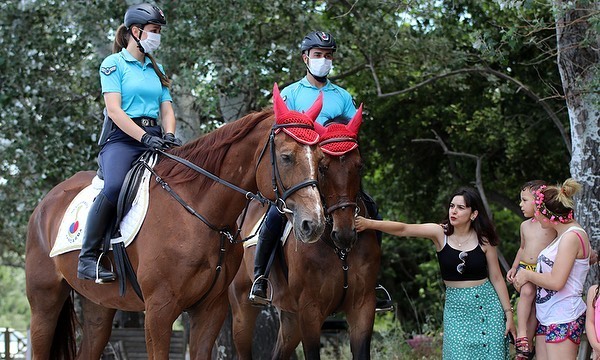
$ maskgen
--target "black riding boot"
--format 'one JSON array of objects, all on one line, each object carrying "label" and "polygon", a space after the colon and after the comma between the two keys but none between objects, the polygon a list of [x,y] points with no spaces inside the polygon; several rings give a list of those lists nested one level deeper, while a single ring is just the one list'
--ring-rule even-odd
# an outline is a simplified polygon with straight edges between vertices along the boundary
[{"label": "black riding boot", "polygon": [[[268,281],[265,273],[268,262],[278,239],[281,235],[281,230],[283,222],[282,217],[275,208],[271,208],[267,214],[265,221],[261,227],[255,251],[254,272],[254,282],[249,295],[249,300],[257,305],[267,305],[270,301],[267,295]],[[280,229],[278,232],[271,229]]]},{"label": "black riding boot", "polygon": [[98,283],[110,282],[115,280],[116,276],[113,272],[106,269],[98,262],[98,250],[101,245],[105,235],[106,228],[114,215],[116,208],[106,197],[101,191],[94,201],[90,209],[87,220],[81,251],[79,256],[78,271],[78,278],[83,279],[94,280]]}]

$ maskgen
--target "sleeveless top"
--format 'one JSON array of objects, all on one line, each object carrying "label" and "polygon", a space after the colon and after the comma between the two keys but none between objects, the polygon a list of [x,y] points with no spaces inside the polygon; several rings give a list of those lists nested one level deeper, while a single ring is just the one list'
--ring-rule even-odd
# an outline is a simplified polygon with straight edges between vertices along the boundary
[{"label": "sleeveless top", "polygon": [[[564,287],[558,291],[554,290],[549,290],[538,286],[536,296],[536,312],[537,318],[541,324],[547,326],[553,324],[563,324],[571,322],[580,317],[586,310],[586,305],[582,298],[583,289],[584,283],[590,267],[589,262],[589,251],[587,251],[584,241],[579,233],[574,232],[579,238],[585,258],[583,259],[576,259]],[[560,237],[541,251],[538,257],[537,270],[538,273],[546,273],[551,272],[557,256],[558,248],[564,234],[574,230],[585,232],[582,228],[576,226],[572,226],[565,231]]]},{"label": "sleeveless top", "polygon": [[[487,261],[484,253],[479,244],[474,249],[467,251],[458,250],[450,246],[447,241],[447,235],[444,235],[444,247],[437,254],[439,266],[441,271],[442,279],[446,281],[455,281],[482,280],[488,277]],[[461,259],[461,253],[467,253],[465,258],[463,254],[464,263]],[[462,274],[458,271],[462,269]]]}]

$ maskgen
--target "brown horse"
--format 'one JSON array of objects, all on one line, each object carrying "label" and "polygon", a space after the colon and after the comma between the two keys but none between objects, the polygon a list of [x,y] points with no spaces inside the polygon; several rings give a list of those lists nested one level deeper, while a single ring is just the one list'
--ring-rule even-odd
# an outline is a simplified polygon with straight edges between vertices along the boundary
[{"label": "brown horse", "polygon": [[213,228],[193,216],[156,182],[150,185],[150,201],[146,219],[135,240],[127,249],[143,294],[143,302],[129,284],[125,296],[120,296],[117,283],[102,285],[76,278],[78,252],[70,252],[50,258],[49,253],[53,246],[62,217],[71,200],[92,181],[93,172],[80,172],[53,188],[38,205],[30,218],[26,248],[26,268],[27,294],[31,309],[31,345],[34,359],[72,358],[76,352],[73,336],[73,303],[70,295],[74,290],[81,295],[83,315],[81,343],[76,355],[80,359],[98,359],[108,340],[115,309],[130,311],[145,311],[145,330],[149,359],[168,359],[171,327],[183,310],[190,314],[190,354],[193,359],[209,359],[213,345],[227,312],[226,290],[239,268],[243,252],[242,246],[234,241],[223,241],[225,233],[235,234],[237,218],[247,202],[247,196],[256,192],[267,194],[287,190],[284,197],[277,196],[279,206],[289,212],[296,228],[295,236],[304,242],[316,241],[326,227],[320,195],[316,187],[317,171],[322,152],[317,145],[309,145],[301,136],[309,136],[322,104],[320,97],[306,114],[289,111],[274,86],[274,109],[248,115],[182,147],[173,150],[169,153],[179,156],[211,172],[220,178],[249,192],[245,195],[210,179],[175,161],[163,159],[154,169],[182,199],[213,224]]},{"label": "brown horse", "polygon": [[[357,147],[347,145],[353,139],[343,132],[336,132],[341,124],[328,126],[327,133],[321,134],[321,143],[325,156],[320,164],[319,183],[328,216],[327,228],[319,242],[312,244],[305,244],[297,241],[292,234],[283,247],[288,273],[287,279],[284,273],[284,266],[275,261],[269,277],[272,285],[273,303],[280,311],[280,327],[272,359],[288,359],[301,340],[306,359],[320,359],[320,329],[328,316],[335,312],[345,312],[349,324],[351,347],[354,359],[370,359],[370,347],[375,311],[375,290],[380,261],[380,248],[374,231],[365,231],[357,235],[354,224],[355,213],[366,214],[365,206],[360,197],[360,172],[362,161]],[[248,294],[252,283],[254,258],[254,247],[246,247],[243,262],[228,292],[233,314],[233,337],[239,359],[251,359],[254,326],[259,310],[248,301]],[[253,219],[242,226],[242,234],[247,237],[253,230],[249,228],[266,210],[258,204],[251,209]],[[356,138],[362,110],[358,109],[356,117],[348,124],[349,133]],[[317,123],[316,130],[321,132]]]}]

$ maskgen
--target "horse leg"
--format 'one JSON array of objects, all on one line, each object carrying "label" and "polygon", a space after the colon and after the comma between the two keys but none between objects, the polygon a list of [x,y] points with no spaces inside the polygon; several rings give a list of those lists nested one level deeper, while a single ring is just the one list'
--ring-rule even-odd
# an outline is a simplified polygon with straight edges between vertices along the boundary
[{"label": "horse leg", "polygon": [[351,351],[353,355],[353,359],[370,359],[370,347],[373,330],[375,313],[375,302],[373,298],[373,301],[367,301],[363,306],[355,307],[346,313],[347,319],[349,326]]},{"label": "horse leg", "polygon": [[[74,323],[75,317],[72,299],[69,297],[71,289],[67,283],[54,270],[52,260],[46,255],[38,255],[44,261],[33,263],[34,260],[26,261],[26,271],[27,297],[30,305],[31,315],[30,325],[31,343],[30,343],[33,359],[44,359],[59,358],[71,359],[75,354],[76,345],[74,335]],[[31,259],[35,258],[31,254]]]},{"label": "horse leg", "polygon": [[203,302],[188,310],[190,321],[190,359],[195,360],[210,360],[213,346],[226,317],[229,308],[225,293],[221,293],[211,299],[207,299]]},{"label": "horse leg", "polygon": [[[243,276],[236,277],[229,288],[229,296],[233,319],[232,326],[232,335],[238,359],[243,360],[252,360],[252,352],[253,334],[257,317],[260,312],[259,308],[252,305],[248,299],[248,295],[252,283],[247,275],[243,273]],[[241,270],[238,275],[242,272]]]},{"label": "horse leg", "polygon": [[168,360],[169,356],[170,344],[172,332],[172,326],[176,319],[181,314],[182,310],[173,298],[171,294],[164,294],[161,296],[154,294],[154,296],[146,299],[145,327],[146,345],[148,355],[148,359],[159,360]]},{"label": "horse leg", "polygon": [[305,356],[305,359],[320,359],[321,337],[321,327],[325,320],[326,316],[322,316],[319,311],[319,307],[315,307],[312,311],[310,307],[306,307],[303,311],[298,313],[299,326],[302,339],[302,343]]},{"label": "horse leg", "polygon": [[100,359],[105,347],[109,340],[112,328],[112,323],[116,310],[107,308],[100,306],[85,298],[81,297],[82,311],[82,334],[81,345],[78,354],[78,359]]},{"label": "horse leg", "polygon": [[289,359],[294,352],[301,339],[298,323],[298,319],[295,313],[284,311],[280,311],[280,326],[277,341],[273,353],[272,359]]}]

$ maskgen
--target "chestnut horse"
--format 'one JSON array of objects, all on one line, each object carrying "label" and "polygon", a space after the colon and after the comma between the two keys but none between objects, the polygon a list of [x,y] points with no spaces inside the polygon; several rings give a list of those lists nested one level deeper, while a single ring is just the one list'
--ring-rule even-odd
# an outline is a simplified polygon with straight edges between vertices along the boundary
[{"label": "chestnut horse", "polygon": [[[289,359],[301,340],[306,359],[320,359],[320,330],[327,317],[335,312],[345,312],[349,325],[351,350],[354,359],[370,359],[370,345],[375,313],[375,290],[380,261],[381,250],[374,231],[365,231],[357,235],[354,224],[355,213],[366,214],[366,209],[360,195],[360,172],[362,162],[355,138],[360,125],[362,113],[360,109],[344,131],[339,131],[342,124],[332,124],[325,129],[315,124],[317,131],[321,133],[321,145],[325,156],[320,164],[319,183],[328,219],[326,229],[319,242],[312,244],[300,243],[292,233],[283,246],[285,266],[275,260],[269,276],[273,293],[273,305],[278,308],[280,316],[280,328],[272,359]],[[229,297],[233,315],[233,337],[239,359],[252,359],[252,341],[255,321],[260,309],[249,303],[248,296],[253,279],[254,247],[246,247],[242,264],[229,290]],[[253,204],[250,210],[252,221],[246,221],[242,228],[243,237],[252,234],[251,224],[256,223],[267,210],[259,204]],[[286,266],[288,271],[287,279],[283,272]]]},{"label": "chestnut horse", "polygon": [[[188,311],[190,320],[190,354],[192,359],[210,359],[212,347],[228,310],[226,290],[238,270],[243,254],[242,245],[223,234],[235,234],[237,217],[248,202],[247,197],[256,192],[270,195],[291,217],[297,230],[294,235],[304,242],[317,241],[326,226],[319,192],[316,187],[318,166],[322,153],[319,147],[302,141],[302,134],[313,131],[313,123],[320,111],[322,98],[318,99],[310,110],[303,114],[288,110],[274,85],[274,109],[250,114],[215,131],[170,152],[201,167],[222,179],[249,192],[243,194],[212,180],[173,160],[163,159],[154,169],[196,212],[212,223],[212,227],[193,216],[156,182],[152,181],[147,216],[135,240],[126,250],[136,273],[144,300],[138,297],[129,284],[125,296],[120,296],[117,282],[101,285],[77,278],[78,252],[70,252],[50,258],[49,253],[53,246],[62,217],[71,200],[92,181],[93,172],[80,172],[53,188],[34,210],[29,222],[26,250],[26,287],[31,309],[31,346],[34,359],[57,359],[62,358],[99,359],[110,335],[115,310],[145,311],[145,329],[147,349],[150,359],[168,359],[172,325],[182,311]],[[78,352],[73,337],[73,290],[81,295],[83,312],[81,341]],[[279,191],[285,191],[285,196],[279,197]]]}]

